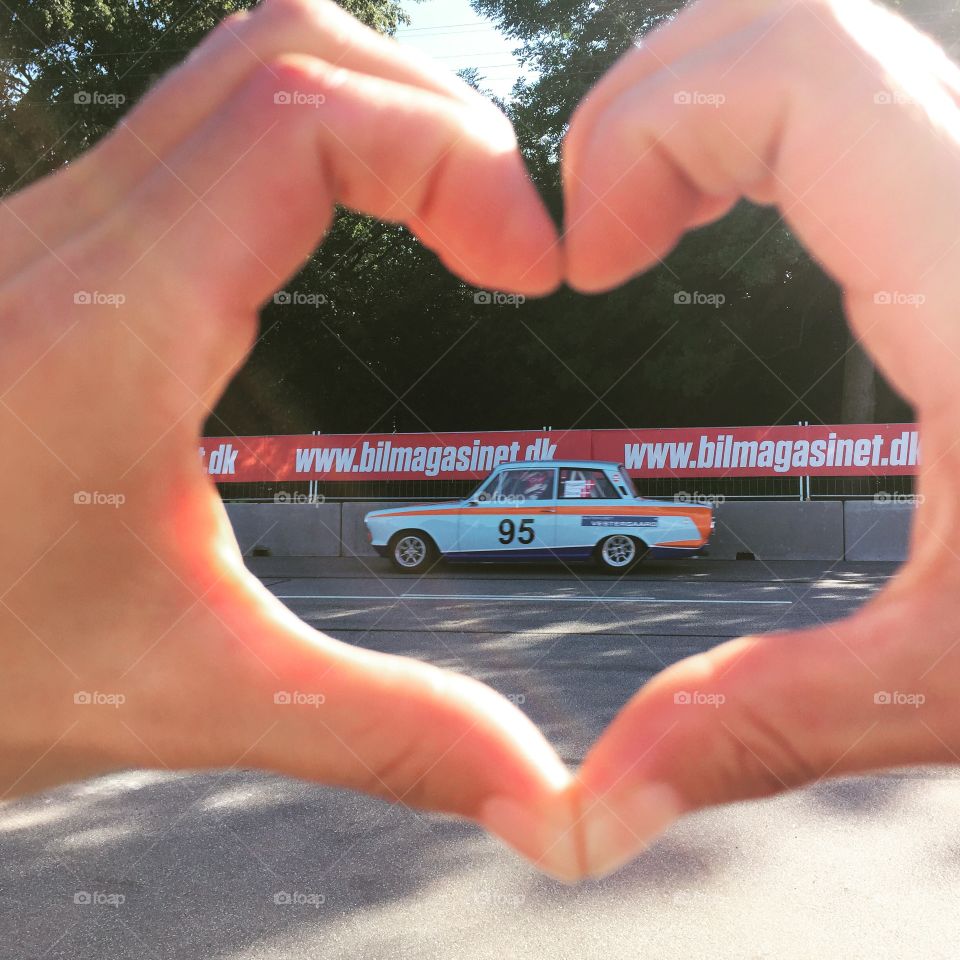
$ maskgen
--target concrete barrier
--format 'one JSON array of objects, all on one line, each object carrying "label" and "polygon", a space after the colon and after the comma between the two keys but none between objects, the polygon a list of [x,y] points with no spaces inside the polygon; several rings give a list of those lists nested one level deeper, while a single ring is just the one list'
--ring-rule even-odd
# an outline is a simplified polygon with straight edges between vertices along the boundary
[{"label": "concrete barrier", "polygon": [[870,501],[849,501],[844,504],[844,522],[846,547],[845,556],[848,561],[903,561],[907,557],[910,533],[915,514],[915,506],[911,503],[876,502]]},{"label": "concrete barrier", "polygon": [[838,501],[817,502],[785,501],[726,501],[716,508],[716,528],[705,555],[713,559],[735,559],[740,555],[752,555],[759,560],[842,560],[844,556],[844,528],[843,503]]},{"label": "concrete barrier", "polygon": [[229,503],[225,507],[242,551],[246,556],[265,548],[271,556],[313,557],[335,557],[341,554],[341,504]]},{"label": "concrete barrier", "polygon": [[[914,507],[910,504],[865,502],[729,501],[717,506],[717,526],[704,557],[708,559],[733,559],[752,556],[759,560],[835,560],[900,562],[906,558]],[[244,555],[265,550],[273,557],[372,557],[376,555],[369,543],[363,519],[369,510],[406,505],[412,501],[326,503],[320,505],[227,503],[227,512]]]},{"label": "concrete barrier", "polygon": [[406,506],[419,501],[399,501],[393,502],[380,501],[376,502],[343,502],[342,507],[341,532],[342,546],[341,555],[347,557],[370,557],[378,555],[369,542],[366,528],[363,521],[366,513],[372,510],[385,509],[397,506]]}]

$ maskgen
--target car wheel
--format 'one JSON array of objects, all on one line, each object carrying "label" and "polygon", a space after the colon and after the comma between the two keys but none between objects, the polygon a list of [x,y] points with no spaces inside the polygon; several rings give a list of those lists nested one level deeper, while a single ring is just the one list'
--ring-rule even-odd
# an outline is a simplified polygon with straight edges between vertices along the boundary
[{"label": "car wheel", "polygon": [[601,569],[610,572],[623,572],[628,570],[640,560],[645,548],[634,538],[621,534],[617,534],[604,538],[596,547],[596,560]]},{"label": "car wheel", "polygon": [[432,565],[436,556],[434,546],[429,537],[420,531],[402,531],[390,541],[390,558],[393,565],[397,570],[407,573],[420,572]]}]

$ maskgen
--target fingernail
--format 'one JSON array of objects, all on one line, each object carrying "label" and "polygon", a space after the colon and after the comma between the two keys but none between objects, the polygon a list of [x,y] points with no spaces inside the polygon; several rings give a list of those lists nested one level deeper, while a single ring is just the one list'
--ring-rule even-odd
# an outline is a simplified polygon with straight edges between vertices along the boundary
[{"label": "fingernail", "polygon": [[640,854],[682,814],[683,808],[675,789],[663,784],[649,784],[630,793],[601,798],[594,802],[584,817],[584,834],[586,870],[590,877],[600,878],[610,875]]},{"label": "fingernail", "polygon": [[566,803],[559,799],[554,809],[539,812],[511,798],[501,796],[489,799],[482,806],[479,821],[485,828],[542,871],[567,884],[583,879],[577,856],[573,823]]}]

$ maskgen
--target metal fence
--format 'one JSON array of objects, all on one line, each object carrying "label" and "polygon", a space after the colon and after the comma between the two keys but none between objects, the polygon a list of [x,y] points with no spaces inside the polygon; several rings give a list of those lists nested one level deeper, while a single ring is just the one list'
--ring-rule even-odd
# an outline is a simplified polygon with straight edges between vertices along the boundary
[{"label": "metal fence", "polygon": [[[826,500],[869,499],[894,501],[913,498],[916,478],[909,476],[889,477],[747,477],[716,479],[635,479],[634,484],[640,496],[678,500]],[[280,502],[340,501],[414,500],[434,501],[463,499],[478,486],[478,480],[384,480],[353,482],[294,481],[217,484],[221,495],[226,502]]]}]

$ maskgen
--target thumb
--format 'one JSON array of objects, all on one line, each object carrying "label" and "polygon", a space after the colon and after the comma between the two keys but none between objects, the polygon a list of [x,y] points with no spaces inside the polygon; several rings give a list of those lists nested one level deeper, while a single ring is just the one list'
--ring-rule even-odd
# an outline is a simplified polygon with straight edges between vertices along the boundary
[{"label": "thumb", "polygon": [[827,777],[882,767],[954,760],[948,741],[950,692],[941,669],[934,669],[938,655],[911,638],[910,622],[916,623],[893,590],[846,621],[810,630],[741,638],[675,664],[656,677],[626,705],[587,757],[577,780],[587,873],[598,877],[612,872],[641,852],[651,840],[682,814],[707,806],[770,795]]},{"label": "thumb", "polygon": [[337,641],[307,626],[245,570],[234,545],[223,536],[219,558],[198,560],[188,576],[199,597],[175,628],[130,671],[129,681],[142,688],[128,698],[131,708],[113,733],[127,739],[120,752],[142,765],[188,768],[241,766],[257,768],[375,795],[390,802],[462,816],[481,823],[544,871],[566,880],[580,875],[570,830],[569,771],[531,721],[505,698],[478,681],[411,659],[374,652]]}]

